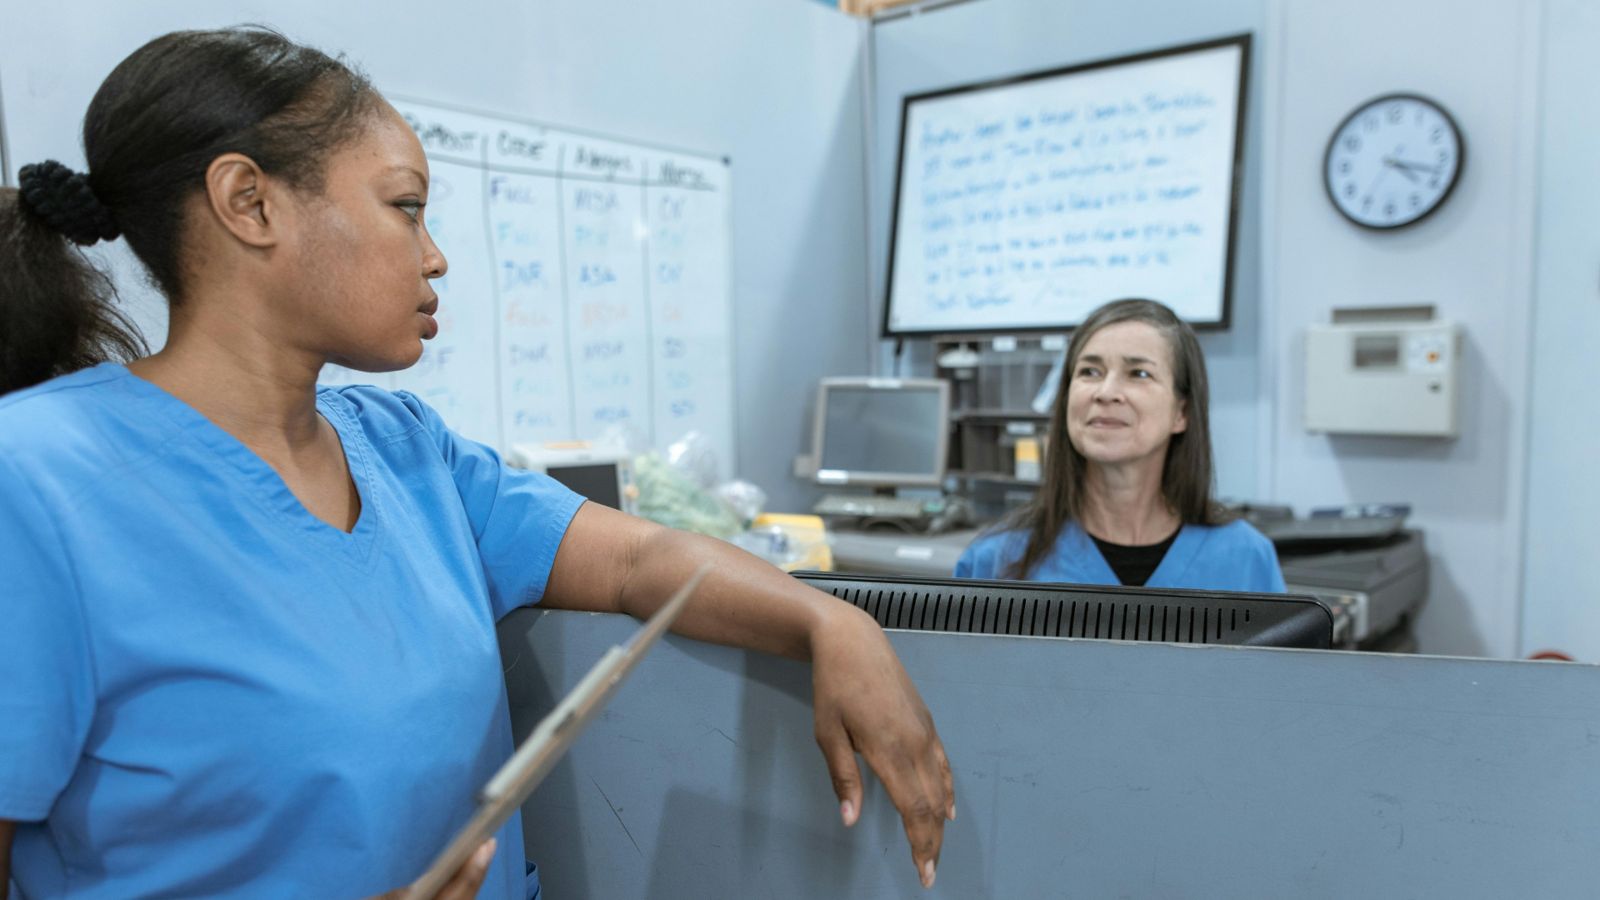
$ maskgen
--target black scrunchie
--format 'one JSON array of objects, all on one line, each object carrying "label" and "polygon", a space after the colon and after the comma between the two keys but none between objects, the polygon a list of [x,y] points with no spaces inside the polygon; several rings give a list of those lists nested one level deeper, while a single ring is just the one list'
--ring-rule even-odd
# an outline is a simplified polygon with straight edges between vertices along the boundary
[{"label": "black scrunchie", "polygon": [[121,234],[110,212],[93,193],[86,175],[77,173],[53,159],[41,163],[24,166],[19,173],[20,194],[24,205],[47,224],[77,244],[87,246],[102,240],[113,240]]}]

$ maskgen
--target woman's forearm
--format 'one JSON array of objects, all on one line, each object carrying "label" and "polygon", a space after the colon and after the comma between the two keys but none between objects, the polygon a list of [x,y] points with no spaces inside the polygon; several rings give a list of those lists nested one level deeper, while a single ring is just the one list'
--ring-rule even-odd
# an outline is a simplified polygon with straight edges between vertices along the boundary
[{"label": "woman's forearm", "polygon": [[862,610],[802,584],[773,566],[729,544],[711,538],[675,531],[593,504],[583,504],[569,524],[550,574],[543,605],[567,609],[624,613],[647,619],[704,564],[712,567],[676,620],[673,631],[691,638],[811,661],[816,738],[828,766],[845,825],[853,824],[863,804],[862,783],[856,754],[880,777],[902,818],[923,885],[931,887],[942,841],[944,819],[954,815],[953,777],[930,714],[878,624]]},{"label": "woman's forearm", "polygon": [[542,605],[553,608],[626,613],[641,619],[648,618],[704,563],[712,567],[674,623],[674,632],[697,639],[805,660],[811,659],[814,639],[823,629],[839,624],[876,629],[876,623],[859,610],[799,582],[772,565],[723,541],[669,528],[587,502],[574,517],[558,551]]},{"label": "woman's forearm", "polygon": [[820,627],[842,615],[859,614],[855,609],[792,578],[769,563],[721,540],[662,527],[642,540],[633,570],[625,583],[619,600],[622,611],[639,618],[646,618],[704,562],[712,567],[672,630],[695,639],[766,652],[801,660],[810,660],[812,638]]}]

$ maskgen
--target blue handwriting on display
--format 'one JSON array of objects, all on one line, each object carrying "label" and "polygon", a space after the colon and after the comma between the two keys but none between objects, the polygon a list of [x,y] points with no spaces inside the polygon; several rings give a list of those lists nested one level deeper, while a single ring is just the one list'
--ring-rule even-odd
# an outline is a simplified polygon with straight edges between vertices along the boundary
[{"label": "blue handwriting on display", "polygon": [[583,379],[584,385],[591,390],[610,390],[628,387],[633,382],[630,373],[615,371],[601,373],[585,373]]},{"label": "blue handwriting on display", "polygon": [[540,343],[532,346],[525,346],[512,344],[509,349],[509,360],[512,365],[524,365],[540,363],[549,360],[549,348],[548,343]]},{"label": "blue handwriting on display", "polygon": [[1210,201],[1206,187],[1183,161],[1192,158],[1196,141],[1209,135],[1218,100],[1201,90],[1151,91],[1062,106],[1049,106],[978,118],[930,113],[921,119],[914,134],[922,178],[916,193],[923,302],[931,309],[982,308],[1016,302],[1018,279],[1048,279],[1069,271],[1158,269],[1176,265],[1208,238],[1197,203]]},{"label": "blue handwriting on display", "polygon": [[596,213],[605,213],[617,209],[619,205],[619,199],[615,191],[602,189],[588,188],[578,188],[574,193],[574,205],[577,210]]},{"label": "blue handwriting on display", "polygon": [[578,269],[578,284],[585,287],[595,287],[615,283],[618,275],[608,266],[603,264],[581,264]]},{"label": "blue handwriting on display", "polygon": [[507,260],[502,263],[502,290],[509,291],[528,286],[537,285],[543,283],[543,264],[537,261],[519,262]]},{"label": "blue handwriting on display", "polygon": [[505,176],[495,176],[490,179],[489,188],[491,201],[499,203],[512,203],[528,205],[536,205],[538,201],[536,187],[521,180],[514,180]]},{"label": "blue handwriting on display", "polygon": [[592,341],[584,345],[582,349],[582,359],[587,360],[601,360],[614,358],[619,356],[623,353],[624,345],[622,341]]}]

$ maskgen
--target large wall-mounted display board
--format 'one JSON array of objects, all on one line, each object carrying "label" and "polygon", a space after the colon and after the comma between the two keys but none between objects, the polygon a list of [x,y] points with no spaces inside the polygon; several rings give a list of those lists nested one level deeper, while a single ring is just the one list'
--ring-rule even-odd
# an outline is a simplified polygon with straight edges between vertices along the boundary
[{"label": "large wall-mounted display board", "polygon": [[1132,296],[1160,300],[1196,327],[1228,325],[1250,35],[1239,36],[908,96],[904,101],[883,333],[887,336],[1068,330],[1105,301]]}]

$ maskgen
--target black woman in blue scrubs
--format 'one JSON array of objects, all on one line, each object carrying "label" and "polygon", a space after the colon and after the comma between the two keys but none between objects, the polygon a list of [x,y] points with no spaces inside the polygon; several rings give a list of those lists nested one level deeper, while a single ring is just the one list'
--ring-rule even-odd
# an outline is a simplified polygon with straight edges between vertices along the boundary
[{"label": "black woman in blue scrubs", "polygon": [[[949,765],[929,714],[878,626],[863,613],[722,542],[664,528],[588,502],[543,476],[507,468],[493,449],[458,436],[418,397],[361,386],[318,388],[325,363],[380,373],[410,367],[437,331],[435,281],[448,265],[425,227],[430,168],[415,134],[367,80],[342,62],[260,27],[166,34],[132,53],[102,84],[83,123],[87,173],[50,161],[22,167],[19,190],[0,189],[0,697],[0,898],[13,883],[25,897],[361,897],[407,885],[471,813],[474,793],[513,749],[494,623],[524,604],[648,616],[703,563],[713,570],[677,621],[684,635],[811,661],[816,731],[847,826],[861,810],[860,752],[901,812],[920,879],[930,885],[953,795]],[[123,236],[171,304],[168,342],[151,356],[115,309],[109,283],[76,248]],[[524,862],[518,816],[457,875],[446,896],[523,900],[539,893]]]}]

